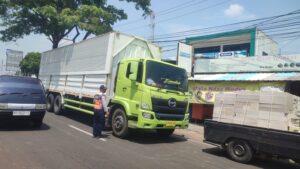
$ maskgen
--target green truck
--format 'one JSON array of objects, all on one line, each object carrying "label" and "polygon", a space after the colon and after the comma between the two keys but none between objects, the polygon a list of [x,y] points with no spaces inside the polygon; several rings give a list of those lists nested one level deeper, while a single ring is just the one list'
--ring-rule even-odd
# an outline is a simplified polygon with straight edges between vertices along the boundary
[{"label": "green truck", "polygon": [[103,84],[107,86],[107,105],[109,109],[108,121],[111,125],[114,135],[118,137],[123,138],[128,135],[129,128],[148,129],[155,129],[160,136],[168,136],[172,134],[176,128],[187,128],[189,119],[188,108],[188,78],[185,70],[175,65],[160,61],[160,48],[140,38],[115,32],[112,32],[78,43],[42,53],[39,78],[42,80],[47,92],[47,110],[56,114],[62,113],[64,108],[68,108],[80,111],[89,114],[93,114],[93,97],[98,90],[99,86]]}]

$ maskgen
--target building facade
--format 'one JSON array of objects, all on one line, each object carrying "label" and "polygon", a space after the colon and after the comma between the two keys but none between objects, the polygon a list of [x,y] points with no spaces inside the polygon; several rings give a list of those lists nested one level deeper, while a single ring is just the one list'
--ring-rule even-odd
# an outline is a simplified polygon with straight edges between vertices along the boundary
[{"label": "building facade", "polygon": [[215,100],[215,96],[219,93],[228,92],[233,92],[245,90],[250,91],[263,91],[267,90],[288,92],[295,95],[300,96],[300,55],[286,56],[279,56],[279,48],[277,43],[260,30],[256,28],[246,29],[209,35],[186,38],[186,43],[192,46],[193,52],[193,70],[194,76],[189,79],[189,89],[191,94],[190,103],[192,119],[201,120],[211,117]]},{"label": "building facade", "polygon": [[205,58],[212,59],[226,57],[250,57],[257,56],[272,55],[274,56],[279,54],[278,44],[270,38],[264,33],[260,30],[256,28],[252,28],[250,29],[245,29],[234,31],[214,34],[208,35],[203,36],[191,37],[186,38],[186,43],[192,46],[193,48],[194,55],[196,59],[201,58]]},{"label": "building facade", "polygon": [[215,101],[215,97],[218,93],[244,91],[272,91],[287,92],[300,97],[300,55],[291,55],[289,56],[259,56],[253,57],[231,58],[207,59],[200,59],[195,70],[196,74],[189,79],[189,88],[191,95],[190,101],[192,104],[192,117],[195,119],[202,119],[211,117]]}]

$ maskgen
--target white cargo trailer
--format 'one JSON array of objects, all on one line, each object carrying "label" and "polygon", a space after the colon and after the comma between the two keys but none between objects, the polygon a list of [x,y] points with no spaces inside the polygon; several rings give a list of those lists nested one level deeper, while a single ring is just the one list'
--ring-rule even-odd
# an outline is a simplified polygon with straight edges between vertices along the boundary
[{"label": "white cargo trailer", "polygon": [[[100,85],[104,84],[104,85],[108,86],[107,94],[108,98],[113,97],[114,78],[116,73],[117,65],[121,59],[128,58],[151,58],[160,60],[161,52],[159,47],[141,38],[117,32],[111,32],[84,41],[59,48],[42,53],[39,75],[39,77],[42,81],[47,91],[60,93],[62,96],[66,94],[72,95],[79,98],[86,97],[92,98],[98,90]],[[54,96],[49,99],[55,100]],[[53,110],[53,105],[49,108]],[[61,99],[62,103],[65,99]]]}]

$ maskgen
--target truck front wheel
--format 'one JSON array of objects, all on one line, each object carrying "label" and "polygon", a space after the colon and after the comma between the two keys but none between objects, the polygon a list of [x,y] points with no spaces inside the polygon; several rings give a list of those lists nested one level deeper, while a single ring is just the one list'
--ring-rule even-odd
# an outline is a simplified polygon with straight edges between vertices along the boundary
[{"label": "truck front wheel", "polygon": [[112,126],[113,134],[118,137],[121,138],[125,138],[128,134],[129,129],[128,128],[128,122],[126,114],[124,110],[120,108],[118,108],[113,112],[112,121]]},{"label": "truck front wheel", "polygon": [[227,152],[231,159],[238,162],[243,163],[247,163],[252,159],[253,155],[253,151],[248,143],[245,141],[237,139],[232,139],[228,144],[227,148]]}]

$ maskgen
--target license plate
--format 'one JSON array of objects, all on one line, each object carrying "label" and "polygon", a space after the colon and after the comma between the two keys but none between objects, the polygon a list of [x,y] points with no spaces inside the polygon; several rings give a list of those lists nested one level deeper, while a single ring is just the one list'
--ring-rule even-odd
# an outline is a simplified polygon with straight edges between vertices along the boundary
[{"label": "license plate", "polygon": [[176,122],[167,122],[165,126],[168,127],[175,127],[176,126]]},{"label": "license plate", "polygon": [[29,116],[30,115],[30,111],[13,111],[13,116]]}]

